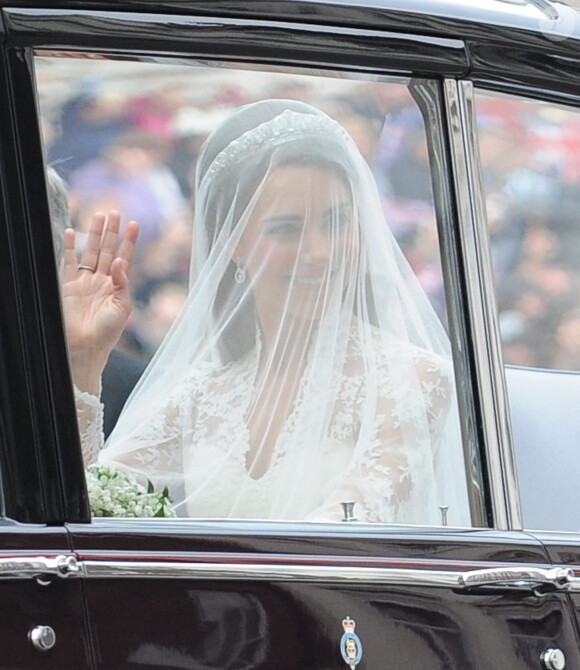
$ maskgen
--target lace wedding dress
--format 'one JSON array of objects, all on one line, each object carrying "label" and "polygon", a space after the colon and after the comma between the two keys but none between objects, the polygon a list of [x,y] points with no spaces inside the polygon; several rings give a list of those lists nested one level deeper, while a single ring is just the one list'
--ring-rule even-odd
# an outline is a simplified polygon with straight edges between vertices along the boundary
[{"label": "lace wedding dress", "polygon": [[[146,431],[131,436],[133,444],[117,462],[108,450],[102,452],[101,407],[97,397],[77,393],[78,417],[87,465],[101,454],[102,460],[146,477],[162,488],[168,484],[170,492],[183,490],[186,507],[176,505],[182,514],[201,518],[229,517],[262,519],[341,520],[343,513],[340,503],[354,500],[357,519],[373,522],[438,523],[439,511],[435,494],[436,458],[432,445],[440,442],[451,399],[451,378],[442,358],[375,331],[375,349],[378,353],[376,375],[370,378],[364,368],[359,331],[351,328],[345,365],[334,373],[336,380],[317,379],[315,371],[308,367],[293,407],[276,442],[266,472],[254,478],[248,470],[249,432],[246,420],[258,367],[259,351],[255,349],[243,358],[220,369],[190,372],[179,382],[160,413],[149,420]],[[307,387],[333,385],[339,390],[332,408],[316,407],[303,402]],[[331,416],[323,445],[308,449],[312,433],[308,415],[315,417],[326,410]],[[400,379],[396,368],[410,363],[415,367],[421,388],[413,388],[413,378]],[[376,394],[374,419],[369,426],[361,414],[371,394]],[[424,407],[429,421],[426,439],[420,439]],[[364,439],[367,445],[354,449]]]}]

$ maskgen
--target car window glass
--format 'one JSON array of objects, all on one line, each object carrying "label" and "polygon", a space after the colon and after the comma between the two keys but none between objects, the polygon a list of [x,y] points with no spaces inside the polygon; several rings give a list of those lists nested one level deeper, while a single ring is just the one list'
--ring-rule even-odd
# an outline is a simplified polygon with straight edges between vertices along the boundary
[{"label": "car window glass", "polygon": [[[88,469],[94,514],[115,516],[175,513],[180,516],[340,521],[349,516],[371,522],[470,525],[466,479],[446,322],[446,307],[424,122],[405,82],[208,66],[63,57],[44,53],[35,60],[48,173],[61,178],[67,194],[69,223],[76,232],[74,266],[63,270],[64,312],[81,284],[95,282],[101,270],[87,253],[94,211],[119,210],[125,231],[129,218],[139,221],[140,232],[129,274],[133,310],[101,376],[106,448],[100,449],[101,412],[92,390],[76,388],[80,432],[88,460],[102,460]],[[231,126],[220,125],[240,107],[256,103]],[[126,472],[154,493],[138,498]],[[219,125],[218,138],[200,159],[201,145]],[[325,113],[314,121],[301,104]],[[69,341],[74,375],[77,339]],[[52,203],[53,226],[64,226]],[[267,111],[282,104],[289,108],[284,115]],[[132,391],[124,413],[118,413]]]},{"label": "car window glass", "polygon": [[524,522],[527,527],[537,529],[579,530],[577,487],[573,473],[577,471],[576,444],[580,429],[576,400],[580,391],[580,268],[579,255],[580,229],[576,223],[580,193],[580,116],[576,109],[524,99],[488,95],[481,93],[476,100],[484,184],[507,386],[522,500]]}]

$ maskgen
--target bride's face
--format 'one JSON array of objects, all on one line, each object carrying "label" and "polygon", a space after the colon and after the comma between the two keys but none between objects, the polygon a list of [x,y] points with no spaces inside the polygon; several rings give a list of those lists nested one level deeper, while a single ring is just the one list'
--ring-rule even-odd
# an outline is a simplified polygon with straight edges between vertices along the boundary
[{"label": "bride's face", "polygon": [[264,321],[279,322],[282,314],[309,321],[319,319],[329,301],[341,294],[349,280],[358,256],[358,233],[350,190],[347,183],[337,174],[322,167],[310,167],[289,164],[275,169],[266,181],[237,248],[236,253],[251,281],[258,315],[264,325]]}]

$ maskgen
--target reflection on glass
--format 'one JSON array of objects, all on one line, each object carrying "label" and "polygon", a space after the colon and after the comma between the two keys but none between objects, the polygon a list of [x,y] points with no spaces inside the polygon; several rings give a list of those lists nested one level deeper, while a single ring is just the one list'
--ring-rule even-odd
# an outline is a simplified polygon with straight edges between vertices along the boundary
[{"label": "reflection on glass", "polygon": [[[252,71],[245,74],[221,69],[73,59],[38,58],[37,69],[48,161],[66,182],[73,233],[67,234],[63,280],[63,300],[85,459],[129,470],[141,483],[170,489],[177,513],[182,516],[341,521],[343,501],[354,501],[360,521],[441,524],[440,507],[447,507],[449,524],[470,525],[448,338],[443,327],[445,308],[423,123],[405,85]],[[150,362],[104,448],[98,391],[105,360],[119,333],[121,337],[112,354]],[[129,297],[123,271],[132,258],[129,277],[134,314],[127,320]],[[60,88],[65,71],[72,86]],[[107,407],[109,388],[103,386],[102,399]],[[119,215],[92,216],[116,209]]]}]

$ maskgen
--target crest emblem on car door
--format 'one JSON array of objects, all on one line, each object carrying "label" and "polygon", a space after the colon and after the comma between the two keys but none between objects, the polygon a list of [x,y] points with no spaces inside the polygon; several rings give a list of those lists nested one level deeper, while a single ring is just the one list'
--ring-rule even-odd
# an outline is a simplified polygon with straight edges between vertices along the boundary
[{"label": "crest emblem on car door", "polygon": [[356,622],[348,616],[342,621],[344,632],[340,642],[341,653],[344,660],[350,668],[351,670],[355,670],[356,666],[359,664],[362,657],[363,650],[361,641],[354,631],[355,631]]}]

